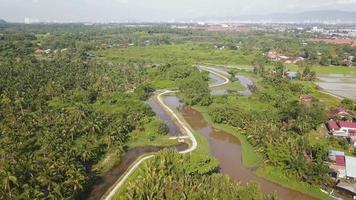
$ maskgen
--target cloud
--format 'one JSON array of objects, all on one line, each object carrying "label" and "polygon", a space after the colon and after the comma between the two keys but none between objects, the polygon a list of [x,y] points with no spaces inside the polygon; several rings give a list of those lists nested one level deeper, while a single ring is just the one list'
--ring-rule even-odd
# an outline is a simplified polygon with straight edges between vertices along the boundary
[{"label": "cloud", "polygon": [[129,0],[115,0],[118,2],[122,4],[126,4],[129,3]]},{"label": "cloud", "polygon": [[356,0],[337,0],[336,3],[339,4],[356,4]]}]

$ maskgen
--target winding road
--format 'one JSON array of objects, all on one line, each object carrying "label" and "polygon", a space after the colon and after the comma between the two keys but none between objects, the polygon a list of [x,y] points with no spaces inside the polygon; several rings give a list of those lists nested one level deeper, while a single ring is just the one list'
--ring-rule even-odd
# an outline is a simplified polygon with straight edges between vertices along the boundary
[{"label": "winding road", "polygon": [[[252,180],[260,183],[264,193],[269,194],[277,191],[278,194],[289,199],[313,199],[299,192],[285,188],[276,184],[263,179],[255,175],[250,169],[243,167],[241,156],[241,148],[240,141],[233,136],[220,130],[216,130],[212,127],[204,122],[203,117],[197,112],[189,108],[183,109],[181,115],[177,115],[172,109],[172,105],[168,102],[164,100],[164,96],[175,93],[176,91],[165,90],[160,92],[156,97],[158,103],[180,127],[185,135],[176,137],[173,139],[188,139],[192,142],[188,149],[178,151],[182,154],[186,154],[194,151],[199,146],[192,130],[197,130],[207,137],[211,146],[212,154],[220,161],[221,173],[228,175],[238,181],[249,182]],[[136,161],[128,168],[108,191],[103,195],[102,200],[111,200],[128,179],[143,162],[155,156],[154,154],[147,155],[147,154],[136,159]],[[221,86],[229,83],[230,81],[225,75],[229,74],[225,71],[220,71],[221,69],[203,66],[195,66],[202,70],[207,71],[215,76],[218,76],[221,80],[214,83],[209,84],[210,88]]]},{"label": "winding road", "polygon": [[[197,148],[198,144],[194,135],[193,132],[188,124],[185,120],[180,118],[168,105],[166,105],[162,98],[163,96],[168,94],[175,93],[175,91],[165,90],[157,95],[157,99],[159,103],[177,122],[179,126],[183,129],[186,135],[180,138],[190,138],[188,139],[192,142],[189,148],[180,152],[178,153],[185,154],[192,152]],[[115,195],[120,188],[130,176],[144,161],[154,157],[154,155],[146,155],[141,157],[131,166],[129,168],[108,191],[101,199],[104,200],[111,200]],[[229,79],[219,73],[216,72],[208,68],[203,66],[199,66],[199,69],[206,71],[222,78],[226,81],[225,82],[216,84],[210,85],[210,87],[216,87],[230,83]]]}]

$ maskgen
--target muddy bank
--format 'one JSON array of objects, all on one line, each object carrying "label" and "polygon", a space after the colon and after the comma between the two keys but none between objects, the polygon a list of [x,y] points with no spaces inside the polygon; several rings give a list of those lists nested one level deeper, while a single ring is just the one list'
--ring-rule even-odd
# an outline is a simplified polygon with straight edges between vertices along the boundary
[{"label": "muddy bank", "polygon": [[264,194],[269,194],[275,192],[281,199],[300,200],[300,199],[307,200],[315,199],[300,192],[283,187],[277,184],[273,183],[255,175],[251,169],[244,167],[242,163],[241,144],[237,138],[221,130],[214,129],[213,127],[206,122],[201,113],[189,107],[182,105],[177,97],[173,96],[167,96],[165,99],[166,104],[175,109],[178,109],[184,118],[192,128],[205,136],[209,142],[211,153],[219,162],[220,172],[227,175],[233,179],[242,183],[243,184],[253,181],[259,183],[261,189]]}]

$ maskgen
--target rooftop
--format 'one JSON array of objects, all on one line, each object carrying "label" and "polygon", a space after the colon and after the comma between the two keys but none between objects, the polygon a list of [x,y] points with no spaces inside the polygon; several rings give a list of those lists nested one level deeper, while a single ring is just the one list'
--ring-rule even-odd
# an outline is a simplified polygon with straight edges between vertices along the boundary
[{"label": "rooftop", "polygon": [[356,130],[356,122],[344,121],[340,121],[339,124],[340,127],[351,128],[355,128]]},{"label": "rooftop", "polygon": [[355,157],[345,156],[346,171],[346,175],[349,177],[356,178],[356,159]]},{"label": "rooftop", "polygon": [[337,121],[335,121],[331,119],[332,120],[329,120],[327,124],[328,124],[329,129],[338,130],[340,130],[340,128],[338,124],[335,122]]}]

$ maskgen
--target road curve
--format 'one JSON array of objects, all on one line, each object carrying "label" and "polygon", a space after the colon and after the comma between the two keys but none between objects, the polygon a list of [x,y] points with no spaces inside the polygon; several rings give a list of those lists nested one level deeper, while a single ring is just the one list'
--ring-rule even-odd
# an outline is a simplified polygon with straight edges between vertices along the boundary
[{"label": "road curve", "polygon": [[199,69],[203,70],[215,75],[220,77],[224,79],[225,81],[222,83],[213,84],[209,86],[211,88],[218,87],[229,83],[231,81],[228,78],[219,73],[216,73],[218,72],[212,70],[207,67],[199,65],[198,67],[197,65],[198,69]]},{"label": "road curve", "polygon": [[[192,152],[197,148],[198,144],[192,130],[189,127],[186,122],[179,117],[177,115],[169,106],[165,104],[162,98],[162,96],[167,95],[165,94],[175,93],[175,91],[166,90],[157,95],[157,97],[158,101],[161,105],[178,123],[184,130],[186,134],[185,138],[187,137],[191,140],[192,144],[191,144],[190,148],[187,149],[183,151],[178,152],[184,154]],[[147,155],[138,159],[124,174],[124,176],[120,177],[118,180],[101,199],[104,200],[111,200],[119,189],[125,182],[134,171],[138,168],[140,164],[146,160],[151,158],[155,156],[153,155]],[[216,75],[226,80],[224,81],[226,82],[222,83],[209,86],[211,87],[217,87],[223,85],[224,85],[230,82],[228,78],[222,75],[203,66],[199,66],[202,70],[207,71]]]}]

